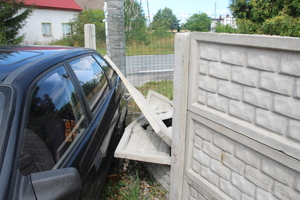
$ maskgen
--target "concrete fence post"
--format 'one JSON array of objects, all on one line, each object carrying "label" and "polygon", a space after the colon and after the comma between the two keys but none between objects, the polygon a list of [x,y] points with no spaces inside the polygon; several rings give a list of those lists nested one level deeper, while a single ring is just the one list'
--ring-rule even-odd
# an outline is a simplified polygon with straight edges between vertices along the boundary
[{"label": "concrete fence post", "polygon": [[95,49],[96,51],[96,40],[95,25],[93,24],[85,24],[84,27],[84,31],[85,47],[88,48]]},{"label": "concrete fence post", "polygon": [[190,33],[177,33],[175,38],[174,71],[174,90],[173,124],[172,133],[172,150],[171,161],[170,184],[170,199],[175,200],[181,200],[182,198],[184,174],[185,146],[186,137],[187,111],[188,86],[189,74],[189,68],[190,46]]},{"label": "concrete fence post", "polygon": [[124,7],[123,0],[105,0],[105,4],[104,8],[105,12],[106,37],[106,42],[107,54],[111,59],[120,69],[124,75],[125,77],[126,75],[126,59],[125,55],[126,51],[125,46],[125,40],[124,17]]}]

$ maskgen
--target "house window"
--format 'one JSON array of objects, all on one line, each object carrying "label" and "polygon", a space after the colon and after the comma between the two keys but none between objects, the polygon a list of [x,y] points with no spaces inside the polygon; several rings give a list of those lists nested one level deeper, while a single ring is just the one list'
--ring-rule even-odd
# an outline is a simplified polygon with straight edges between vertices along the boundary
[{"label": "house window", "polygon": [[42,23],[42,32],[43,36],[51,36],[51,23]]},{"label": "house window", "polygon": [[62,30],[63,36],[66,36],[71,34],[71,25],[67,23],[63,23],[62,26]]}]

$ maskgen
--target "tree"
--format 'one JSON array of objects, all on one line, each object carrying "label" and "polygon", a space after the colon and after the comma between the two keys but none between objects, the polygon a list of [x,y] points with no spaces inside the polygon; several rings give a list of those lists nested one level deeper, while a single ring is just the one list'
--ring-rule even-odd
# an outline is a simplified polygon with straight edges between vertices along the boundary
[{"label": "tree", "polygon": [[124,21],[125,31],[126,41],[129,42],[134,40],[136,41],[143,42],[147,42],[147,31],[146,20],[144,12],[141,5],[136,1],[138,0],[124,0],[124,14],[125,12]]},{"label": "tree", "polygon": [[159,9],[153,18],[152,27],[155,30],[170,30],[172,31],[176,29],[178,30],[180,26],[179,23],[180,19],[179,21],[176,16],[173,13],[171,9],[166,7],[163,10]]},{"label": "tree", "polygon": [[[18,44],[22,42],[24,38],[25,34],[24,34],[20,36],[19,34],[19,30],[23,27],[25,26],[27,17],[32,13],[33,9],[30,7],[25,8],[25,5],[23,1],[15,0],[1,0],[0,3],[0,44]],[[21,9],[26,8],[23,10]]]},{"label": "tree", "polygon": [[231,0],[230,7],[235,18],[239,33],[250,34],[265,34],[285,36],[289,36],[300,37],[300,7],[299,0],[239,0]]},{"label": "tree", "polygon": [[195,31],[206,32],[210,31],[211,19],[206,13],[197,13],[188,18],[186,23],[185,24],[186,29],[191,31]]},{"label": "tree", "polygon": [[216,26],[215,32],[222,33],[237,33],[238,31],[237,29],[232,27],[232,26],[228,24],[224,25],[218,22]]},{"label": "tree", "polygon": [[75,46],[84,46],[84,25],[87,24],[93,24],[95,25],[96,37],[96,41],[105,41],[105,25],[103,21],[105,19],[104,12],[105,11],[93,9],[87,9],[89,10],[84,10],[81,12],[74,18],[70,21],[70,23],[72,31],[72,35],[68,38],[71,43],[68,45]]}]

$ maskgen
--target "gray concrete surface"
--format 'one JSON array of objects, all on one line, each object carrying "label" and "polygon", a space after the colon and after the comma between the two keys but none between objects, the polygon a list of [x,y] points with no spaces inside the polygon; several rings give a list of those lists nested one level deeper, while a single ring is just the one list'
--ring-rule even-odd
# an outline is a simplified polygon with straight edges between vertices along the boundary
[{"label": "gray concrete surface", "polygon": [[174,106],[171,171],[170,178],[170,199],[174,200],[185,199],[284,199],[295,200],[300,198],[300,114],[300,58],[300,39],[285,37],[227,34],[199,33],[188,33],[184,34],[177,34],[175,39]]}]

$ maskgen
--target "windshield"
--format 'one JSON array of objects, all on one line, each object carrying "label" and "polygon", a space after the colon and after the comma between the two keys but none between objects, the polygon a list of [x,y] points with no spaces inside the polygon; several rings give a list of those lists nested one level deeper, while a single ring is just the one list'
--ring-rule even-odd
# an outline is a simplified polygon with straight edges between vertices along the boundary
[{"label": "windshield", "polygon": [[2,160],[3,158],[3,154],[5,146],[5,138],[7,126],[6,127],[11,103],[11,89],[8,87],[6,87],[0,86],[0,169],[1,167]]},{"label": "windshield", "polygon": [[7,65],[15,63],[38,55],[42,53],[23,51],[9,51],[11,50],[3,51],[4,50],[0,51],[0,65]]}]

